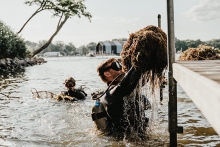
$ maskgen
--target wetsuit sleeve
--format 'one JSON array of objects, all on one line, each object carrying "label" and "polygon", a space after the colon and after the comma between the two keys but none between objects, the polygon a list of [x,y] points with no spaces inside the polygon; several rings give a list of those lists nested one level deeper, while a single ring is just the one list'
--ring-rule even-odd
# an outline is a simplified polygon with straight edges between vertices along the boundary
[{"label": "wetsuit sleeve", "polygon": [[118,85],[111,89],[106,91],[106,93],[102,96],[104,97],[103,101],[107,104],[111,104],[115,102],[119,99],[122,98],[127,95],[131,94],[136,87],[140,78],[141,78],[141,72],[136,70],[132,67],[131,68],[128,72],[127,72],[122,80]]},{"label": "wetsuit sleeve", "polygon": [[85,100],[86,99],[86,95],[82,92],[79,90],[77,90],[77,99],[80,100]]},{"label": "wetsuit sleeve", "polygon": [[141,72],[134,69],[134,67],[130,67],[132,68],[127,72],[122,80],[115,88],[113,88],[115,89],[110,91],[110,94],[116,96],[123,97],[127,95],[131,94],[136,87],[139,80],[141,76]]}]

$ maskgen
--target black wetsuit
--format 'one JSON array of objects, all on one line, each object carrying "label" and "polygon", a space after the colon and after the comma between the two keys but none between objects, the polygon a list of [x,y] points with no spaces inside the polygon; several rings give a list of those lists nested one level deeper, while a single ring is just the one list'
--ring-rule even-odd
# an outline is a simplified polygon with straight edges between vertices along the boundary
[{"label": "black wetsuit", "polygon": [[[124,102],[123,97],[131,94],[136,87],[140,78],[141,78],[141,72],[139,71],[137,71],[132,67],[125,75],[121,82],[116,85],[111,86],[101,98],[104,106],[107,113],[110,126],[110,127],[114,129],[113,131],[124,132],[128,126],[129,124],[128,120],[125,118],[124,113],[125,108],[124,107]],[[140,110],[136,110],[134,111],[138,111]]]},{"label": "black wetsuit", "polygon": [[70,96],[76,98],[78,100],[85,100],[86,98],[86,93],[85,92],[78,89],[73,89],[75,90],[69,90],[64,93],[64,95]]}]

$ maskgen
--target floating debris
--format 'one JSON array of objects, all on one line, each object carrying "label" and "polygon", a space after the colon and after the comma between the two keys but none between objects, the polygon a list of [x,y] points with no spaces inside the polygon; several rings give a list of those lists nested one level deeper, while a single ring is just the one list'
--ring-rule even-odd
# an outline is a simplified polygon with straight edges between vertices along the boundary
[{"label": "floating debris", "polygon": [[34,88],[32,88],[31,91],[34,98],[47,98],[56,99],[57,95],[51,92],[47,91],[38,91]]},{"label": "floating debris", "polygon": [[31,91],[34,98],[49,98],[54,99],[58,101],[64,100],[62,101],[76,101],[74,97],[67,96],[63,94],[60,94],[58,95],[48,91],[38,91],[34,88],[33,87]]},{"label": "floating debris", "polygon": [[6,94],[4,93],[0,93],[0,95],[2,95],[8,98],[19,98],[21,97],[11,96],[10,95],[11,93]]}]

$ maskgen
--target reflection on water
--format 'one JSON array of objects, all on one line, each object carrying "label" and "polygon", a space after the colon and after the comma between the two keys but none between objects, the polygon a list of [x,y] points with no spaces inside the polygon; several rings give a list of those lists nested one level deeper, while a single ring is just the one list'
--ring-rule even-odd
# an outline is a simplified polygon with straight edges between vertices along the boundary
[{"label": "reflection on water", "polygon": [[[14,73],[5,74],[0,77],[0,145],[5,146],[33,146],[40,146],[45,147],[49,146],[53,147],[74,146],[86,146],[90,147],[103,146],[113,147],[128,146],[148,146],[155,141],[153,140],[163,136],[165,141],[164,145],[156,145],[159,146],[167,146],[170,137],[167,134],[163,135],[163,134],[152,136],[150,140],[139,144],[131,142],[122,141],[118,141],[111,137],[102,135],[95,130],[90,114],[94,101],[90,99],[90,93],[106,87],[101,81],[97,75],[96,70],[97,65],[105,58],[83,57],[63,57],[61,58],[45,58],[48,62],[44,64],[25,68],[25,70]],[[214,130],[179,85],[178,86],[178,125],[184,127],[184,134],[178,134],[178,146],[220,146],[220,136],[216,134]],[[70,76],[74,77],[77,81],[77,86],[86,85],[86,91],[89,97],[83,102],[72,103],[58,102],[49,98],[32,98],[31,89],[35,88],[40,91],[49,91],[58,94],[65,89],[63,83],[65,79]],[[160,105],[158,109],[158,113],[160,124],[159,129],[167,130],[168,114],[167,108],[168,98],[167,86],[164,90],[164,98],[163,105]]]}]

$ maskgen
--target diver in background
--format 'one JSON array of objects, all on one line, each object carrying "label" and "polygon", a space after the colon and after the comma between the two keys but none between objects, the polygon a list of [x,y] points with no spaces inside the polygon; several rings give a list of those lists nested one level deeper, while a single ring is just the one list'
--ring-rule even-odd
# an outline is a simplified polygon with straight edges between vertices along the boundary
[{"label": "diver in background", "polygon": [[75,101],[80,100],[85,100],[87,95],[82,88],[78,88],[78,89],[75,88],[76,84],[76,82],[74,78],[70,77],[66,79],[64,83],[64,84],[67,89],[67,91],[66,91],[62,94],[57,97],[57,99],[58,101],[63,100]]}]

